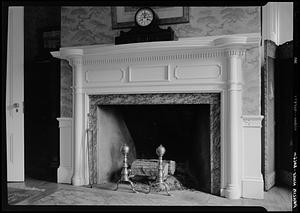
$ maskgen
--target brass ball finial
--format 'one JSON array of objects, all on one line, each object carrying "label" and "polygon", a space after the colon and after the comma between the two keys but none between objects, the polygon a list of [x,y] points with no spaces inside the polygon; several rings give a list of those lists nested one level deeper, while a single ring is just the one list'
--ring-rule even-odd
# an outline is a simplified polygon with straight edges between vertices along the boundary
[{"label": "brass ball finial", "polygon": [[161,144],[156,150],[156,154],[159,156],[163,156],[166,150]]},{"label": "brass ball finial", "polygon": [[120,150],[123,155],[124,153],[124,155],[129,153],[129,146],[126,144],[124,144],[122,145]]}]

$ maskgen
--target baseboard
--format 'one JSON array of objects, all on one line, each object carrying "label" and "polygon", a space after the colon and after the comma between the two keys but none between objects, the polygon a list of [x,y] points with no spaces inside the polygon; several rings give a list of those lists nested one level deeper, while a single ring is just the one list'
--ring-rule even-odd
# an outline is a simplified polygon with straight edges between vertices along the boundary
[{"label": "baseboard", "polygon": [[71,179],[73,174],[73,170],[72,167],[59,167],[57,171],[57,182],[60,183],[67,183],[71,184]]},{"label": "baseboard", "polygon": [[264,185],[266,191],[273,187],[275,185],[275,181],[276,175],[275,171],[272,172],[267,174],[265,174],[265,178]]},{"label": "baseboard", "polygon": [[262,177],[260,178],[244,178],[242,181],[242,197],[245,198],[260,199],[264,199],[264,182],[262,178]]},{"label": "baseboard", "polygon": [[220,191],[220,195],[221,197],[225,197],[225,188],[221,188]]}]

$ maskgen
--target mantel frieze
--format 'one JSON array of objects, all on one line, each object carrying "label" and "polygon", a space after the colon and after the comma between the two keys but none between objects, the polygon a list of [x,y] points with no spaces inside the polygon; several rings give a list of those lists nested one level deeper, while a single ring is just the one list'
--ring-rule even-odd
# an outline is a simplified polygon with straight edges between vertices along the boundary
[{"label": "mantel frieze", "polygon": [[[130,54],[126,54],[107,57],[100,55],[102,56],[89,55],[83,56],[82,60],[82,65],[94,65],[105,64],[128,63],[152,62],[163,61],[167,61],[190,60],[207,60],[222,57],[227,57],[236,56],[241,57],[245,55],[246,49],[242,48],[228,48],[219,50],[200,51],[180,52],[176,53],[172,53],[160,54],[158,56],[157,52],[153,52],[152,54],[148,54],[136,56],[130,56]],[[81,62],[81,61],[72,59],[72,63],[76,64]]]}]

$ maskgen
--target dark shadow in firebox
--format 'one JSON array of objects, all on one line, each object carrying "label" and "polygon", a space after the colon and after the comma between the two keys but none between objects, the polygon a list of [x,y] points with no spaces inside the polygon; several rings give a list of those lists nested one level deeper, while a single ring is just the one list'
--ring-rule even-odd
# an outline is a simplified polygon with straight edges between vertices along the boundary
[{"label": "dark shadow in firebox", "polygon": [[[169,160],[174,160],[176,163],[176,170],[174,176],[186,189],[195,189],[210,193],[211,187],[210,132],[210,111],[209,104],[193,105],[194,104],[184,105],[179,104],[167,105],[156,105],[116,105],[106,106],[115,110],[121,115],[127,127],[134,142],[136,153],[136,158],[152,159],[157,158],[155,151],[157,147],[161,144],[166,148],[166,152],[162,159]],[[120,177],[121,169],[113,173],[110,178],[112,182],[117,182]]]},{"label": "dark shadow in firebox", "polygon": [[113,183],[117,183],[120,179],[121,178],[121,174],[122,168],[118,170],[112,172],[110,178],[109,176],[109,181]]}]

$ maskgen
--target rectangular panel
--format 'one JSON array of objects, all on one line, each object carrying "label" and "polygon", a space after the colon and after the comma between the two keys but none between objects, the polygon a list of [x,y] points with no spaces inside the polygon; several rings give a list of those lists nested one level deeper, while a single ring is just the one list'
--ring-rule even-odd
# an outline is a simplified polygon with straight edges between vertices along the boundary
[{"label": "rectangular panel", "polygon": [[144,82],[163,81],[169,81],[169,66],[167,65],[163,65],[161,66],[141,66],[129,67],[129,82]]},{"label": "rectangular panel", "polygon": [[57,179],[58,183],[71,183],[71,179],[73,174],[73,152],[74,150],[72,138],[72,118],[56,118],[59,122],[60,134],[60,165],[57,171]]},{"label": "rectangular panel", "polygon": [[116,70],[94,71],[86,71],[86,81],[89,82],[118,82],[122,81],[124,75],[122,74],[124,73],[122,69],[119,70],[115,69]]},{"label": "rectangular panel", "polygon": [[72,167],[72,131],[71,126],[69,127],[60,128],[60,151],[61,149],[60,158],[60,162],[61,166],[68,167]]},{"label": "rectangular panel", "polygon": [[176,79],[213,79],[220,78],[221,74],[221,66],[219,65],[192,65],[188,66],[176,66],[175,68],[174,75]]}]

